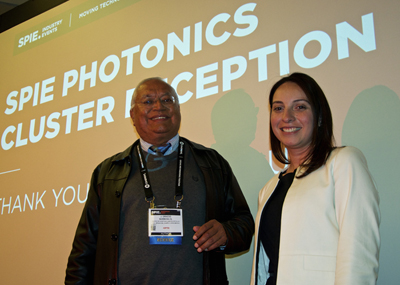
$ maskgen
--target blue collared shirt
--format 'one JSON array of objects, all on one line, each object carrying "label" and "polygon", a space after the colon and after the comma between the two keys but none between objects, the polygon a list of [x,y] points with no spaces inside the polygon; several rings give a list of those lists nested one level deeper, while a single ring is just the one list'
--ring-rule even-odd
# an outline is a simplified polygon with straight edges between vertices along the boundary
[{"label": "blue collared shirt", "polygon": [[[168,141],[171,145],[171,146],[164,154],[164,155],[168,155],[172,153],[173,151],[177,150],[179,143],[179,134],[178,134]],[[140,137],[140,142],[142,150],[149,153],[153,155],[156,155],[156,153],[149,148],[153,145],[148,143],[141,138]]]}]

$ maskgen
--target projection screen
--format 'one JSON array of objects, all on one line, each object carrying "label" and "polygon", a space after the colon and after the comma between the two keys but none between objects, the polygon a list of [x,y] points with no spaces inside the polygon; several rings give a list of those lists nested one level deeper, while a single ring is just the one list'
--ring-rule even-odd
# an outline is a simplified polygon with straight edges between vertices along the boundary
[{"label": "projection screen", "polygon": [[[352,145],[362,149],[379,191],[382,219],[379,285],[396,284],[400,278],[398,267],[400,263],[399,190],[400,181],[396,166],[400,160],[398,145],[400,141],[400,58],[398,50],[400,39],[400,2],[396,0],[332,1],[303,0],[257,1],[233,0],[228,1],[94,0],[71,0],[0,34],[0,188],[0,252],[2,284],[62,284],[75,230],[85,201],[92,171],[103,159],[123,150],[138,138],[129,117],[129,103],[136,84],[146,77],[160,76],[177,89],[181,105],[182,119],[180,135],[219,151],[230,163],[255,216],[259,189],[283,166],[274,163],[269,150],[269,115],[267,99],[269,89],[282,76],[298,71],[311,75],[320,84],[328,98],[334,116],[334,132],[337,145]],[[230,284],[249,284],[253,251],[252,247],[249,252],[226,258]]]}]

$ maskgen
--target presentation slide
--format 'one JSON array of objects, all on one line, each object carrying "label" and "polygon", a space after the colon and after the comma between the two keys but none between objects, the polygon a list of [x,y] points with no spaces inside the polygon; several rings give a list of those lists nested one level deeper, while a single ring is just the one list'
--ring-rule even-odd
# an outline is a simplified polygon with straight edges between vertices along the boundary
[{"label": "presentation slide", "polygon": [[[186,1],[170,0],[71,0],[0,34],[0,273],[3,284],[63,284],[66,266],[75,232],[87,195],[91,175],[95,167],[106,158],[124,150],[138,138],[129,116],[130,102],[135,86],[144,78],[157,76],[163,78],[177,90],[181,106],[182,120],[180,135],[218,151],[229,161],[255,217],[259,191],[270,178],[283,167],[272,158],[269,143],[269,117],[268,94],[273,84],[283,76],[296,72],[307,73],[319,83],[328,98],[333,114],[336,145],[351,145],[360,149],[366,157],[380,195],[381,223],[381,246],[378,285],[398,284],[400,277],[400,225],[400,178],[396,166],[400,161],[400,79],[400,16],[400,0],[340,0],[336,1],[298,0],[261,1],[257,0]],[[253,253],[253,245],[248,252],[226,257],[228,279],[232,285],[249,284]]]}]

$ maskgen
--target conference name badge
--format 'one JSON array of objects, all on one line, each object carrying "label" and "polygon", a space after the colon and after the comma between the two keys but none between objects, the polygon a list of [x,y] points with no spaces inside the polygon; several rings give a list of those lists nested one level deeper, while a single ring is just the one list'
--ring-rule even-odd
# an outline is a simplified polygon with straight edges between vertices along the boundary
[{"label": "conference name badge", "polygon": [[183,227],[183,222],[182,209],[168,208],[150,208],[148,211],[148,232],[150,244],[169,245],[182,245]]}]

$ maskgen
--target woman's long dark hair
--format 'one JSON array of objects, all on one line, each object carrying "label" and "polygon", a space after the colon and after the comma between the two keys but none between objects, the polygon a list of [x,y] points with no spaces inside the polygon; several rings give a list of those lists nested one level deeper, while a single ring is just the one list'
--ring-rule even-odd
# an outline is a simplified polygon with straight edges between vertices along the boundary
[{"label": "woman's long dark hair", "polygon": [[[306,176],[325,164],[325,163],[334,147],[333,124],[331,111],[327,100],[323,91],[313,78],[303,73],[292,73],[292,74],[279,80],[272,88],[269,95],[270,113],[271,115],[272,107],[273,97],[277,89],[286,82],[291,82],[297,84],[303,91],[307,97],[311,105],[313,114],[314,122],[312,136],[312,140],[310,146],[310,150],[304,161],[300,166],[305,167],[305,172],[296,178],[301,178]],[[271,149],[276,159],[283,164],[290,164],[290,160],[284,155],[284,148],[273,132],[270,123],[270,139]]]}]

